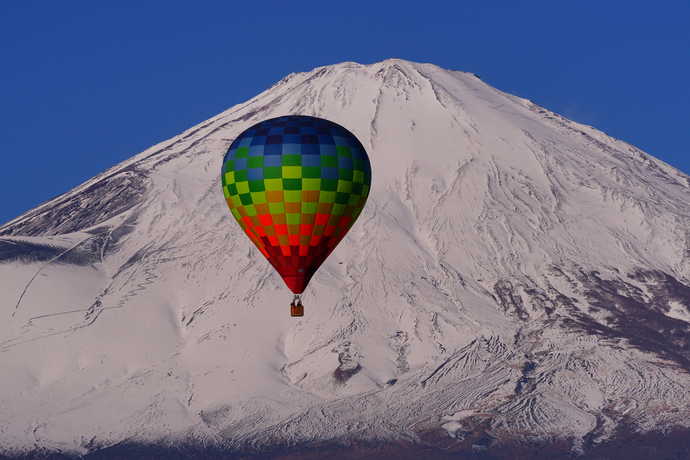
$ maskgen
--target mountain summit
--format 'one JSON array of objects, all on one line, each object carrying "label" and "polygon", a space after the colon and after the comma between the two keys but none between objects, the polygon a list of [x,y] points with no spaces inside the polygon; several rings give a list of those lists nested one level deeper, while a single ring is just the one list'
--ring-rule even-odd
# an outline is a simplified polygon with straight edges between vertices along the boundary
[{"label": "mountain summit", "polygon": [[[290,75],[256,97],[147,150],[0,227],[0,450],[8,456],[44,451],[80,455],[115,445],[153,445],[184,449],[215,449],[243,453],[308,449],[419,449],[439,453],[553,450],[577,456],[634,436],[679,433],[690,425],[690,177],[626,143],[493,88],[473,74],[393,59],[370,65],[344,63]],[[372,192],[358,221],[314,277],[304,295],[305,317],[289,317],[290,291],[235,222],[224,200],[220,179],[222,158],[237,134],[263,119],[296,114],[327,118],[349,129],[363,144],[372,162]]]}]

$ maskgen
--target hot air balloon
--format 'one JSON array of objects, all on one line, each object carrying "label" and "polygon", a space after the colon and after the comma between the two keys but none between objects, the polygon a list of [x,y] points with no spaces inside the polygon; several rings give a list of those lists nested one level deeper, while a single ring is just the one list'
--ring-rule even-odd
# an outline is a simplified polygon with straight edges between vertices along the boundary
[{"label": "hot air balloon", "polygon": [[251,240],[277,271],[294,294],[291,309],[292,316],[303,316],[301,295],[314,274],[350,229],[365,205],[371,185],[371,168],[367,153],[360,142],[350,131],[331,121],[309,116],[284,116],[263,121],[247,129],[235,139],[224,157],[221,176],[224,195],[234,217]]}]

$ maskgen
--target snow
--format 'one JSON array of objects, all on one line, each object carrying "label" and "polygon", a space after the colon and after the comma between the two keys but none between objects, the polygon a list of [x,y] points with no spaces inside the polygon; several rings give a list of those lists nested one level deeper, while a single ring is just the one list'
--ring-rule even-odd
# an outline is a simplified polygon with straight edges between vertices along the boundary
[{"label": "snow", "polygon": [[[460,440],[475,417],[487,419],[494,436],[526,440],[559,437],[579,444],[590,433],[597,443],[612,436],[619,417],[634,419],[643,430],[666,424],[687,424],[690,376],[679,364],[653,350],[629,343],[611,319],[627,306],[619,298],[645,303],[651,313],[688,322],[687,305],[679,298],[660,299],[659,281],[642,281],[629,273],[663,272],[685,286],[689,279],[690,191],[688,177],[625,143],[488,86],[473,75],[400,60],[389,60],[368,66],[349,62],[289,76],[262,94],[136,156],[0,228],[0,250],[21,241],[35,248],[0,260],[0,442],[8,453],[41,447],[85,454],[88,445],[110,445],[123,440],[216,443],[237,448],[341,439],[419,439],[419,430],[430,426]],[[289,318],[289,291],[235,223],[223,199],[219,182],[221,158],[236,135],[261,119],[297,113],[328,118],[350,129],[369,151],[373,173],[371,197],[357,223],[313,279],[304,296],[305,317]],[[603,308],[592,292],[609,292],[615,285],[619,310]]]},{"label": "snow", "polygon": [[682,320],[680,321],[690,322],[690,313],[687,307],[683,304],[677,301],[670,301],[669,304],[670,310],[666,314],[671,317],[677,319]]}]

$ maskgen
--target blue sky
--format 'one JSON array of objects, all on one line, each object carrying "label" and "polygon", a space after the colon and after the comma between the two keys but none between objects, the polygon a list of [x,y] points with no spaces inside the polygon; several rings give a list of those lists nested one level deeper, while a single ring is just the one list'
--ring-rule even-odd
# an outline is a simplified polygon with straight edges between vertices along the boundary
[{"label": "blue sky", "polygon": [[248,100],[288,74],[346,61],[368,64],[393,57],[476,73],[497,89],[529,99],[568,118],[585,123],[627,142],[690,174],[690,32],[690,1],[607,1],[394,1],[201,1],[6,1],[0,2],[0,196],[0,224],[76,186],[100,172],[236,104]]}]

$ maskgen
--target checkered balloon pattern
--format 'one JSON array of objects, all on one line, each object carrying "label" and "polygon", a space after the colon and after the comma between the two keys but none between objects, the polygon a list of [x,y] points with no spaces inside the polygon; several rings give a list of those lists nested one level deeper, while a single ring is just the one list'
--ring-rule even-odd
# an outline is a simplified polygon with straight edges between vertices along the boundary
[{"label": "checkered balloon pattern", "polygon": [[223,160],[222,183],[225,198],[236,220],[252,241],[283,278],[287,286],[296,294],[301,294],[315,272],[350,229],[365,205],[371,185],[371,167],[366,151],[354,135],[338,124],[323,119],[307,116],[285,116],[260,122],[243,132],[231,145]]}]

